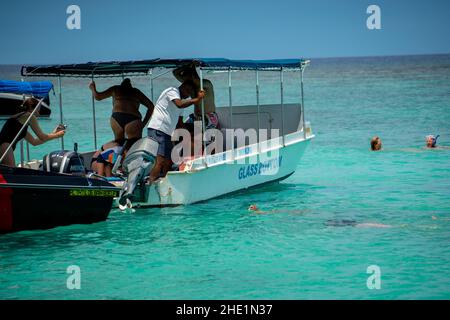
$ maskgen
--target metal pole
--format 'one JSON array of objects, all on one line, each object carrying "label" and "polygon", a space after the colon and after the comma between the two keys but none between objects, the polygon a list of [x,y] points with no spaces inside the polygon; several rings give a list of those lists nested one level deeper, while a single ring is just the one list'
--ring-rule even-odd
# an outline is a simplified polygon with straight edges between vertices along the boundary
[{"label": "metal pole", "polygon": [[[232,91],[231,72],[231,68],[229,68],[228,71],[228,86],[229,100],[230,118],[229,125],[230,129],[234,129],[233,126],[233,119],[232,100]],[[234,133],[231,140],[231,159],[234,160]]]},{"label": "metal pole", "polygon": [[27,159],[27,162],[30,162],[30,153],[29,144],[30,143],[26,142]]},{"label": "metal pole", "polygon": [[21,140],[20,143],[20,161],[21,167],[24,167],[24,149],[23,140]]},{"label": "metal pole", "polygon": [[282,146],[284,146],[285,145],[284,140],[284,83],[283,68],[281,68],[280,71],[280,80],[281,106],[281,126],[282,142]]},{"label": "metal pole", "polygon": [[304,135],[304,139],[306,139],[306,131],[305,124],[304,107],[304,97],[303,80],[303,72],[304,70],[302,65],[301,70],[301,111],[302,123],[302,127]]},{"label": "metal pole", "polygon": [[260,152],[260,110],[259,91],[259,72],[257,68],[256,71],[256,92],[257,110],[257,123],[258,127],[257,136],[257,143],[258,141],[257,148],[259,154]]},{"label": "metal pole", "polygon": [[18,138],[24,129],[28,124],[31,119],[39,108],[42,103],[44,99],[43,97],[38,103],[25,122],[13,140],[9,145],[0,159],[0,163],[3,161],[6,156],[6,155],[12,148],[12,147],[16,142]]},{"label": "metal pole", "polygon": [[[206,161],[206,154],[204,153],[206,150],[206,142],[204,138],[205,132],[205,119],[204,103],[204,99],[201,100],[202,122],[202,130],[203,132],[202,137],[204,150],[203,153],[203,157],[204,165],[207,166]],[[200,90],[203,90],[203,73],[201,68],[199,69],[200,85]]]},{"label": "metal pole", "polygon": [[151,95],[151,99],[153,103],[154,100],[154,89],[153,84],[152,69],[150,71],[150,81]]},{"label": "metal pole", "polygon": [[[95,101],[94,94],[92,94],[92,103],[93,121],[94,139],[94,145],[96,151],[97,149],[97,141],[96,124],[96,120],[95,105]],[[94,81],[94,76],[92,73],[92,81]]]},{"label": "metal pole", "polygon": [[[59,103],[60,119],[60,123],[63,124],[63,117],[62,100],[62,91],[61,76],[58,76],[59,94]],[[61,149],[64,150],[64,137],[61,137]]]}]

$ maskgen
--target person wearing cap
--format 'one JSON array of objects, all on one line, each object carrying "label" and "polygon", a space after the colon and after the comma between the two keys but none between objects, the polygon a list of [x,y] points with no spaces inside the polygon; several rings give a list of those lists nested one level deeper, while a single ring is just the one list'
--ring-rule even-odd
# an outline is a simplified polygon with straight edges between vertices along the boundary
[{"label": "person wearing cap", "polygon": [[[212,82],[207,79],[202,79],[202,83],[200,85],[200,78],[193,64],[182,66],[173,70],[173,74],[177,80],[183,83],[187,81],[191,81],[196,85],[195,92],[198,92],[201,88],[201,86],[205,93],[203,101],[205,126],[205,130],[212,129],[220,129],[219,118],[216,112],[214,89]],[[188,123],[192,123],[196,121],[202,121],[202,103],[199,102],[194,105],[194,113],[190,114],[186,122]],[[213,138],[209,141],[205,141],[207,145],[213,141]]]},{"label": "person wearing cap", "polygon": [[171,139],[177,127],[181,127],[183,123],[183,110],[191,105],[200,103],[205,95],[204,91],[197,91],[197,98],[189,99],[186,98],[193,96],[196,88],[195,84],[191,81],[184,81],[178,88],[174,87],[169,87],[162,92],[157,101],[148,125],[148,137],[158,143],[158,146],[156,162],[150,174],[149,183],[151,183],[160,177],[165,176],[172,166],[171,152],[172,154],[173,144]]}]

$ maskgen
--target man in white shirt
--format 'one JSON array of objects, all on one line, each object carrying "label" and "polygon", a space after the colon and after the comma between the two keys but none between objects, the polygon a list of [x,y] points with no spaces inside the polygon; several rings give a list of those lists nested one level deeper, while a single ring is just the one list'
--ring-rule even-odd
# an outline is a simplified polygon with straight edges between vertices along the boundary
[{"label": "man in white shirt", "polygon": [[172,164],[171,157],[171,153],[173,146],[171,138],[176,128],[182,125],[182,120],[183,110],[193,104],[199,104],[205,95],[204,91],[199,91],[196,98],[184,100],[194,95],[196,87],[194,81],[187,81],[178,87],[169,87],[162,92],[157,101],[152,115],[148,125],[148,136],[159,144],[157,159],[155,165],[150,174],[149,182],[151,183],[161,176],[165,176]]}]

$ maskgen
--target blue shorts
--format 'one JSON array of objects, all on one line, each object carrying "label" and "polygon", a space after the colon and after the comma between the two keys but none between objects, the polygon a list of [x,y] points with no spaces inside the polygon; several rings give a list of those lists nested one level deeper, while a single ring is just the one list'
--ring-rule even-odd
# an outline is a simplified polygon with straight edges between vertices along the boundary
[{"label": "blue shorts", "polygon": [[153,140],[156,141],[159,145],[157,153],[157,155],[161,156],[167,159],[171,159],[171,153],[173,148],[173,144],[171,140],[171,136],[161,131],[152,128],[148,128],[148,137]]}]

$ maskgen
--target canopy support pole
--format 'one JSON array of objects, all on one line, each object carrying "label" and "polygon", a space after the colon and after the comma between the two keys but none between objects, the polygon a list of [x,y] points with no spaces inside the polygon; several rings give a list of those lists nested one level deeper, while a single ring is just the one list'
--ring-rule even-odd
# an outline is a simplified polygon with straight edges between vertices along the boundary
[{"label": "canopy support pole", "polygon": [[154,88],[153,83],[152,70],[154,69],[150,69],[149,74],[150,72],[150,85],[151,99],[152,103],[154,100]]},{"label": "canopy support pole", "polygon": [[[60,120],[60,124],[63,124],[63,116],[62,99],[62,91],[61,76],[58,76],[59,95],[59,102]],[[59,139],[61,139],[61,149],[64,150],[64,138],[63,136]]]},{"label": "canopy support pole", "polygon": [[20,164],[22,168],[24,165],[24,147],[23,140],[21,140],[20,143]]},{"label": "canopy support pole", "polygon": [[[206,158],[206,142],[204,138],[206,132],[205,131],[205,120],[204,99],[201,100],[202,121],[202,135],[203,149],[204,149],[202,153],[203,153],[203,159],[205,167],[207,167]],[[201,66],[199,70],[200,84],[200,90],[203,90],[203,72]]]},{"label": "canopy support pole", "polygon": [[[93,95],[92,93],[92,105],[93,121],[94,139],[94,146],[95,150],[98,150],[97,145],[97,137],[96,120],[95,103],[94,93]],[[94,75],[92,72],[91,80],[92,78],[92,83],[94,80]]]},{"label": "canopy support pole", "polygon": [[27,162],[30,162],[30,150],[28,140],[26,143],[27,160]]},{"label": "canopy support pole", "polygon": [[301,105],[301,112],[302,124],[302,128],[304,136],[304,139],[306,139],[306,131],[305,124],[304,107],[304,94],[303,79],[303,75],[304,69],[302,65],[301,67]]},{"label": "canopy support pole", "polygon": [[281,130],[282,140],[281,140],[283,148],[285,146],[285,142],[284,137],[285,133],[284,132],[284,83],[283,68],[281,68],[280,71],[280,91],[281,113]]},{"label": "canopy support pole", "polygon": [[[228,86],[229,102],[230,118],[229,125],[230,129],[233,129],[233,133],[234,132],[233,123],[233,118],[232,99],[232,84],[231,79],[232,81],[231,74],[231,69],[229,66],[228,71]],[[235,161],[234,160],[234,134],[233,135],[231,141],[231,160]]]},{"label": "canopy support pole", "polygon": [[260,111],[259,86],[259,71],[260,70],[256,69],[256,93],[257,111],[257,130],[258,128],[257,135],[257,147],[258,155],[260,152],[260,128],[261,124],[260,119]]}]

